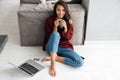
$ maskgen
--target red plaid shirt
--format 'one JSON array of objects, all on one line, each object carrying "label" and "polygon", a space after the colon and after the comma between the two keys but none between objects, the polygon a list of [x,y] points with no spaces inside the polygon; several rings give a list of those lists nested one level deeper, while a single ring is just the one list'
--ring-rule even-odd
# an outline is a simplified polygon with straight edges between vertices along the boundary
[{"label": "red plaid shirt", "polygon": [[[60,33],[61,37],[59,44],[59,46],[63,47],[64,48],[68,48],[73,49],[73,46],[70,42],[71,37],[72,39],[73,31],[73,27],[71,24],[67,31],[65,34],[64,30]],[[45,25],[45,35],[43,45],[43,50],[45,50],[46,43],[47,43],[50,36],[53,31],[54,25],[55,17],[51,16],[46,20]]]}]

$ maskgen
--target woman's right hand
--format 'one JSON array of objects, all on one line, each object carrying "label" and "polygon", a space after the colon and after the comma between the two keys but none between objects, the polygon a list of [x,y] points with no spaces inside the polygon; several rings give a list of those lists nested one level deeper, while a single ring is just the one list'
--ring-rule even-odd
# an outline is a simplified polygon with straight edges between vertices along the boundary
[{"label": "woman's right hand", "polygon": [[59,21],[56,19],[54,22],[54,27],[53,31],[56,32],[57,32],[57,29],[59,25]]},{"label": "woman's right hand", "polygon": [[59,25],[59,21],[56,19],[54,22],[54,27],[58,27]]}]

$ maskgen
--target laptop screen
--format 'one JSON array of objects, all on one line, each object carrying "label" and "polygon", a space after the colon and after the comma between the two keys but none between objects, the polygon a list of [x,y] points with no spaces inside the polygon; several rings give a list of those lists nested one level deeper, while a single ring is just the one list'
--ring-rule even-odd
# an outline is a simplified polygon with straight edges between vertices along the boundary
[{"label": "laptop screen", "polygon": [[25,63],[19,66],[19,68],[20,68],[26,72],[32,75],[39,71],[38,69],[27,63]]}]

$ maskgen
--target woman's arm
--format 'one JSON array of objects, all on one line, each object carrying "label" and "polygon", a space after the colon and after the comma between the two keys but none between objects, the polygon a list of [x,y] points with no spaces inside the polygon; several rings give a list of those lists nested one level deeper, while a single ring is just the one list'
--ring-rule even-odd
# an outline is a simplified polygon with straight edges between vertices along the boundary
[{"label": "woman's arm", "polygon": [[62,32],[62,39],[65,40],[70,40],[71,39],[73,35],[73,30],[74,32],[72,25],[69,29],[68,28],[66,33],[64,32]]},{"label": "woman's arm", "polygon": [[59,22],[60,21],[56,20],[55,19],[54,24],[53,32],[57,32],[58,30]]},{"label": "woman's arm", "polygon": [[64,31],[62,33],[62,38],[60,39],[65,40],[70,40],[72,38],[73,32],[74,31],[73,28],[73,22],[70,18],[68,22],[70,24],[69,28],[67,28],[66,21],[62,21],[60,24],[60,26],[63,26],[64,27]]},{"label": "woman's arm", "polygon": [[65,40],[70,40],[72,38],[74,30],[73,27],[73,22],[70,18],[69,21],[68,21],[70,25],[68,29],[67,30],[67,26],[64,24],[65,25],[64,30],[64,32],[62,32],[62,38]]}]

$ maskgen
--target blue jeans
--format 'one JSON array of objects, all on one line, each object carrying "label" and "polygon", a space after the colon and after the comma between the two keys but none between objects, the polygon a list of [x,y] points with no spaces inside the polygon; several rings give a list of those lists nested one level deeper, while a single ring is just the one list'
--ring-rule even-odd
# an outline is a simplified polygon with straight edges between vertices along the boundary
[{"label": "blue jeans", "polygon": [[79,67],[83,65],[84,61],[83,60],[76,52],[69,48],[64,48],[60,46],[59,47],[60,35],[58,32],[53,32],[50,37],[47,44],[46,45],[46,50],[49,55],[52,51],[53,52],[57,53],[58,56],[64,57],[64,64],[65,64],[75,67]]}]

